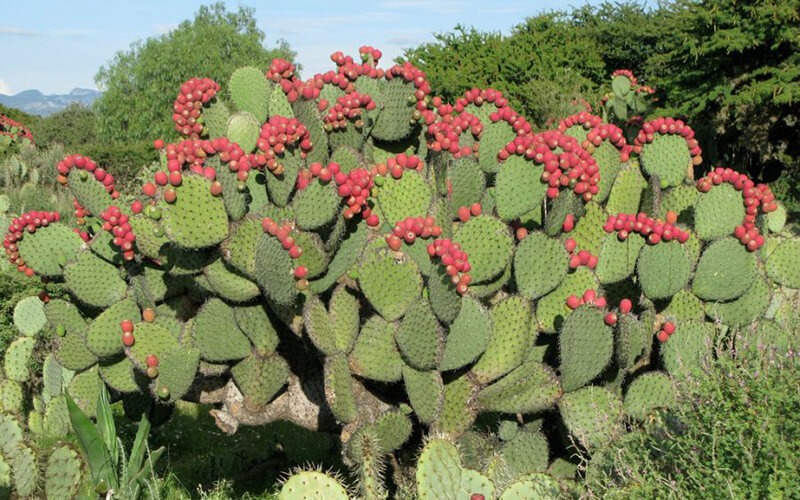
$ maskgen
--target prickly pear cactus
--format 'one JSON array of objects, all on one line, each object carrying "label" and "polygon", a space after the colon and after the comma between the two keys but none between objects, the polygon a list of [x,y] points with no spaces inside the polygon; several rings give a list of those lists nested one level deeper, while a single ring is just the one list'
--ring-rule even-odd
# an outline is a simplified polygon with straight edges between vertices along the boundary
[{"label": "prickly pear cactus", "polygon": [[[252,66],[236,71],[225,90],[210,79],[193,78],[180,87],[173,113],[179,141],[155,140],[161,162],[131,193],[118,191],[114,178],[87,157],[72,155],[59,162],[53,175],[74,197],[79,228],[68,228],[57,213],[30,211],[10,220],[3,244],[9,262],[21,272],[40,276],[62,293],[45,305],[27,299],[14,316],[23,334],[8,350],[3,369],[13,383],[25,382],[33,335],[51,338],[57,365],[46,382],[54,402],[65,384],[89,412],[98,383],[110,385],[126,399],[146,395],[168,406],[181,399],[218,403],[212,413],[219,428],[232,434],[239,427],[286,419],[310,429],[338,433],[367,491],[380,492],[378,464],[418,430],[446,433],[449,440],[471,435],[482,418],[516,416],[527,424],[547,413],[559,413],[552,436],[529,430],[495,448],[485,471],[461,468],[452,444],[431,440],[421,456],[421,497],[547,490],[534,475],[573,456],[576,448],[592,451],[624,432],[623,417],[644,418],[651,410],[671,405],[671,379],[702,369],[721,328],[739,328],[760,322],[768,312],[774,288],[798,286],[796,237],[783,229],[779,205],[768,188],[721,166],[695,182],[692,167],[701,163],[701,150],[689,125],[667,117],[645,122],[630,137],[606,118],[625,120],[644,109],[646,92],[629,73],[615,73],[603,117],[584,112],[564,119],[556,129],[536,132],[495,89],[472,89],[450,104],[435,96],[423,72],[407,63],[379,69],[380,51],[364,46],[360,63],[338,51],[332,58],[337,69],[302,81],[287,61],[275,60],[266,72]],[[347,493],[318,471],[290,479],[283,488],[315,498]]]}]

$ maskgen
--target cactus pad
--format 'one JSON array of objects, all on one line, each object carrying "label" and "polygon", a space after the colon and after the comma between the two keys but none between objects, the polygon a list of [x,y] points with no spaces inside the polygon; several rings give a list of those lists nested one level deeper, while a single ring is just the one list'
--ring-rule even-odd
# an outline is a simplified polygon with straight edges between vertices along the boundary
[{"label": "cactus pad", "polygon": [[351,371],[355,375],[373,380],[384,382],[394,382],[402,379],[402,372],[403,362],[394,340],[396,326],[379,316],[373,316],[366,321],[362,327],[358,339],[348,357]]},{"label": "cactus pad", "polygon": [[753,254],[747,251],[739,241],[733,238],[724,238],[713,243],[705,249],[697,265],[692,286],[692,290],[697,296],[705,301],[726,301],[736,299],[745,293],[752,285],[756,278],[756,260]]},{"label": "cactus pad", "polygon": [[44,303],[37,297],[25,297],[18,302],[14,308],[13,315],[14,326],[18,329],[20,333],[26,336],[32,336],[39,332],[44,327],[47,322],[47,318],[44,311]]},{"label": "cactus pad", "polygon": [[125,295],[127,287],[125,280],[121,277],[117,268],[92,252],[83,250],[78,256],[76,260],[65,267],[64,275],[67,288],[82,302],[91,306],[102,308],[108,307],[122,299]]},{"label": "cactus pad", "polygon": [[365,251],[359,266],[359,283],[362,292],[376,310],[388,321],[393,321],[400,318],[411,304],[419,297],[422,287],[422,279],[418,267],[407,254],[399,254],[391,251],[387,248],[373,248]]},{"label": "cactus pad", "polygon": [[622,420],[623,408],[622,400],[605,388],[596,386],[588,386],[567,394],[559,401],[559,408],[563,419],[571,435],[576,439],[579,444],[589,450],[602,448],[623,432]]},{"label": "cactus pad", "polygon": [[492,280],[503,273],[511,260],[513,248],[513,241],[507,225],[499,220],[489,216],[481,215],[470,219],[455,231],[454,240],[461,245],[462,250],[467,254],[471,268],[470,273],[473,283],[478,284]]},{"label": "cactus pad", "polygon": [[251,345],[248,338],[236,325],[233,309],[219,299],[212,298],[199,310],[195,318],[193,330],[195,344],[200,350],[202,358],[208,361],[215,362],[234,360],[243,358],[250,353]]},{"label": "cactus pad", "polygon": [[528,351],[535,340],[536,331],[530,327],[533,319],[530,303],[519,296],[510,296],[492,307],[490,314],[492,331],[487,348],[476,364],[472,368],[472,372],[480,384],[487,384],[511,371],[523,362]]},{"label": "cactus pad", "polygon": [[788,239],[778,245],[769,256],[766,263],[766,271],[769,278],[780,285],[795,289],[800,289],[800,266],[797,265],[800,260],[800,240]]},{"label": "cactus pad", "polygon": [[465,298],[458,316],[450,327],[441,361],[439,365],[439,370],[446,371],[460,368],[474,361],[485,351],[492,333],[492,326],[489,313],[477,300],[470,298]]},{"label": "cactus pad", "polygon": [[45,483],[44,487],[47,498],[72,498],[76,496],[81,482],[82,475],[82,462],[77,452],[69,446],[64,445],[55,449],[49,456],[45,473]]},{"label": "cactus pad", "polygon": [[324,372],[325,397],[333,414],[338,421],[346,423],[353,421],[357,415],[357,410],[354,389],[354,381],[351,376],[347,360],[343,354],[325,357]]},{"label": "cactus pad", "polygon": [[672,381],[666,373],[660,372],[649,372],[636,377],[627,389],[624,400],[624,408],[626,414],[642,421],[657,408],[673,408],[676,403],[676,396]]},{"label": "cactus pad", "polygon": [[599,375],[611,361],[613,352],[614,342],[613,330],[604,321],[605,311],[590,305],[583,305],[568,314],[562,326],[559,338],[560,358],[561,362],[560,367],[562,382],[565,391],[573,391],[585,385]]},{"label": "cactus pad", "polygon": [[712,240],[733,234],[734,228],[742,223],[745,215],[745,209],[741,192],[737,190],[730,183],[723,183],[704,193],[700,193],[694,206],[694,228],[698,237],[705,240]]},{"label": "cactus pad", "polygon": [[100,358],[111,357],[122,352],[123,346],[120,340],[121,336],[120,323],[125,320],[137,320],[141,314],[135,301],[131,299],[124,299],[109,307],[93,320],[87,331],[86,340],[87,345],[94,355]]},{"label": "cactus pad", "polygon": [[238,68],[232,73],[228,83],[230,90],[231,98],[239,111],[246,111],[252,114],[259,124],[267,120],[268,113],[268,101],[271,89],[270,83],[267,79],[262,71],[252,66]]},{"label": "cactus pad", "polygon": [[528,160],[524,156],[512,155],[504,162],[496,175],[496,189],[495,194],[497,205],[497,212],[500,218],[506,221],[514,220],[540,206],[545,198],[547,185],[540,180],[544,168]]},{"label": "cactus pad", "polygon": [[494,411],[506,413],[536,413],[551,408],[562,394],[562,390],[558,378],[550,367],[537,361],[527,361],[502,378],[482,390],[477,397],[481,408],[488,411]]},{"label": "cactus pad", "polygon": [[522,295],[530,299],[536,299],[554,290],[561,282],[567,274],[569,257],[561,242],[540,232],[534,232],[527,235],[518,245],[514,258],[514,276],[517,287]]},{"label": "cactus pad", "polygon": [[670,297],[686,286],[689,280],[692,263],[685,247],[676,240],[664,242],[654,245],[645,245],[641,250],[637,265],[637,272],[643,293],[651,300],[663,299]]},{"label": "cactus pad", "polygon": [[662,188],[676,186],[682,183],[692,162],[686,139],[680,134],[666,134],[656,133],[652,142],[642,145],[640,160],[643,168],[650,177],[657,176]]},{"label": "cactus pad", "polygon": [[29,337],[19,337],[12,341],[8,346],[4,354],[4,362],[3,364],[5,375],[8,379],[21,383],[28,381],[31,375],[28,365],[31,360],[31,356],[36,343],[36,339]]},{"label": "cactus pad", "polygon": [[195,175],[184,175],[180,186],[176,188],[177,198],[174,203],[159,203],[162,214],[161,224],[170,240],[180,247],[188,249],[196,249],[210,246],[219,243],[227,237],[228,231],[228,218],[223,201],[219,198],[212,195],[210,191],[211,182],[203,177]]},{"label": "cactus pad", "polygon": [[661,354],[665,368],[673,376],[701,375],[713,357],[713,349],[716,333],[715,324],[694,321],[678,322],[676,333],[666,342],[661,345]]},{"label": "cactus pad", "polygon": [[444,386],[441,374],[437,371],[419,371],[407,365],[402,368],[404,386],[411,405],[414,410],[415,414],[420,421],[426,424],[430,424],[437,419],[442,409],[444,402]]},{"label": "cactus pad", "polygon": [[347,490],[334,478],[322,472],[314,471],[302,471],[292,475],[283,485],[277,497],[280,500],[348,500],[349,496]]}]

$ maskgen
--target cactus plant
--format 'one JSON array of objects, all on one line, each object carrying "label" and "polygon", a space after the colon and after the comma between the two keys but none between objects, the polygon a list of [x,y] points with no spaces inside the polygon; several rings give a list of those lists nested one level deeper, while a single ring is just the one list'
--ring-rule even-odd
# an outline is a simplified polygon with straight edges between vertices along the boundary
[{"label": "cactus plant", "polygon": [[[473,430],[480,417],[515,413],[526,421],[549,411],[561,415],[554,432],[571,436],[571,445],[544,453],[539,434],[508,441],[506,465],[498,454],[485,477],[473,470],[450,478],[446,491],[493,492],[491,482],[508,472],[543,471],[578,448],[598,449],[622,431],[623,409],[638,417],[661,402],[636,401],[646,376],[662,364],[673,378],[701,368],[718,333],[713,319],[738,328],[766,316],[773,286],[796,287],[796,239],[768,216],[780,208],[768,188],[721,167],[692,184],[690,167],[702,161],[692,128],[678,120],[662,118],[643,123],[630,145],[621,130],[588,113],[565,120],[559,130],[535,132],[495,89],[472,89],[451,105],[434,96],[423,72],[407,63],[378,69],[378,52],[368,49],[363,63],[335,53],[336,70],[301,81],[289,62],[276,60],[265,74],[253,67],[237,71],[225,90],[209,79],[190,79],[180,88],[174,119],[182,140],[158,145],[162,159],[133,192],[118,192],[114,179],[87,157],[72,155],[59,162],[55,176],[73,195],[80,225],[74,232],[54,213],[32,211],[11,219],[3,242],[7,258],[19,271],[63,284],[65,295],[43,306],[46,324],[38,335],[52,336],[58,366],[77,373],[66,383],[81,410],[93,414],[99,385],[108,384],[128,400],[144,393],[168,406],[181,398],[218,403],[212,414],[224,431],[286,419],[310,429],[338,433],[344,449],[363,451],[362,487],[377,494],[378,452],[398,449],[413,430],[436,430],[454,439]],[[633,76],[621,73],[611,82],[615,97],[606,108],[620,119],[643,106]],[[20,306],[20,329],[35,332],[42,316],[27,317],[27,304]],[[346,494],[318,472],[304,484],[320,483],[336,495]],[[517,458],[534,447],[540,455],[534,467]],[[25,373],[7,358],[6,370],[21,380]],[[542,485],[531,475],[519,491]],[[453,459],[453,450],[445,450],[437,460]],[[286,491],[304,483],[290,478]]]}]

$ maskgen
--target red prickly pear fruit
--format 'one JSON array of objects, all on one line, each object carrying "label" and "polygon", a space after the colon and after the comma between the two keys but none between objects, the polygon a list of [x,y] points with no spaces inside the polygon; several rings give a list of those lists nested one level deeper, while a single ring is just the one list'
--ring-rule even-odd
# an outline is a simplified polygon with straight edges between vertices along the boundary
[{"label": "red prickly pear fruit", "polygon": [[295,259],[299,258],[302,254],[302,248],[297,245],[293,245],[293,246],[289,248],[289,254],[291,258]]},{"label": "red prickly pear fruit", "polygon": [[470,495],[470,500],[485,500],[485,496],[482,494],[478,493],[474,493]]},{"label": "red prickly pear fruit", "polygon": [[674,333],[676,329],[676,325],[671,321],[666,321],[662,326],[663,331],[664,331],[669,335],[675,334]]},{"label": "red prickly pear fruit", "polygon": [[678,216],[676,212],[671,210],[666,213],[665,220],[667,223],[673,225],[677,223]]},{"label": "red prickly pear fruit", "polygon": [[618,321],[618,317],[616,313],[612,311],[607,313],[604,318],[604,321],[607,325],[612,326],[616,325]]},{"label": "red prickly pear fruit", "polygon": [[463,206],[458,209],[458,216],[462,223],[463,222],[467,222],[471,216],[470,210],[469,207]]},{"label": "red prickly pear fruit", "polygon": [[182,183],[182,176],[181,172],[177,171],[170,172],[168,182],[173,186],[180,186]]},{"label": "red prickly pear fruit", "polygon": [[159,150],[164,148],[165,143],[163,139],[156,139],[155,141],[154,139],[153,145],[155,149]]},{"label": "red prickly pear fruit", "polygon": [[581,299],[574,295],[570,295],[566,300],[566,304],[570,309],[574,309],[578,308],[581,304]]},{"label": "red prickly pear fruit", "polygon": [[173,186],[171,186],[166,189],[165,190],[163,194],[164,201],[171,204],[171,203],[175,203],[177,199],[177,193]]},{"label": "red prickly pear fruit", "polygon": [[584,293],[583,296],[583,301],[587,303],[593,303],[596,297],[596,293],[595,291],[591,289],[587,289]]},{"label": "red prickly pear fruit", "polygon": [[577,247],[577,242],[573,238],[569,238],[565,241],[564,246],[568,253],[573,253],[574,251]]},{"label": "red prickly pear fruit", "polygon": [[133,346],[135,342],[135,339],[133,334],[129,332],[124,332],[122,336],[122,342],[124,346],[129,347]]},{"label": "red prickly pear fruit", "polygon": [[669,336],[668,332],[667,334],[663,329],[656,334],[656,338],[662,343],[664,343],[668,340]]},{"label": "red prickly pear fruit", "polygon": [[472,216],[477,216],[481,215],[482,211],[482,206],[478,203],[473,203],[469,208],[470,212]]},{"label": "red prickly pear fruit", "polygon": [[590,255],[588,261],[586,265],[591,269],[595,269],[599,261],[598,262],[598,257],[594,255]]},{"label": "red prickly pear fruit", "polygon": [[564,232],[570,232],[574,229],[574,225],[575,223],[573,214],[567,214],[565,219],[562,225],[562,228]]},{"label": "red prickly pear fruit", "polygon": [[218,181],[213,181],[210,187],[210,193],[214,196],[218,196],[222,194],[223,189],[222,184]]},{"label": "red prickly pear fruit", "polygon": [[518,241],[520,241],[524,239],[528,234],[528,229],[524,227],[520,227],[516,229],[515,234],[516,237]]},{"label": "red prickly pear fruit", "polygon": [[593,304],[599,308],[603,308],[607,305],[607,300],[604,296],[600,296],[593,300]]},{"label": "red prickly pear fruit", "polygon": [[629,299],[625,298],[620,301],[619,308],[620,313],[625,314],[627,314],[631,312],[632,308],[632,301]]},{"label": "red prickly pear fruit", "polygon": [[120,324],[121,328],[124,333],[132,333],[134,330],[134,325],[132,321],[130,320],[123,320]]},{"label": "red prickly pear fruit", "polygon": [[582,263],[580,257],[577,255],[572,255],[569,260],[569,265],[570,269],[575,269],[581,265]]},{"label": "red prickly pear fruit", "polygon": [[143,194],[147,196],[151,197],[155,196],[156,192],[156,185],[150,182],[148,182],[143,185],[142,190]]},{"label": "red prickly pear fruit", "polygon": [[166,172],[162,171],[158,171],[154,176],[155,183],[160,186],[165,186],[168,182],[168,176]]},{"label": "red prickly pear fruit", "polygon": [[157,377],[158,377],[159,371],[157,367],[155,366],[148,366],[146,370],[146,374],[148,378],[153,379]]},{"label": "red prickly pear fruit", "polygon": [[143,210],[143,203],[139,200],[134,200],[131,204],[131,210],[134,214],[138,214],[142,212]]},{"label": "red prickly pear fruit", "polygon": [[158,357],[154,354],[149,354],[146,359],[146,363],[148,367],[157,367],[159,363],[159,361]]},{"label": "red prickly pear fruit", "polygon": [[300,265],[295,268],[293,273],[295,278],[297,279],[301,279],[306,278],[308,274],[308,270],[306,266]]},{"label": "red prickly pear fruit", "polygon": [[148,323],[152,323],[155,319],[156,314],[154,309],[150,308],[145,308],[142,312],[142,320]]}]

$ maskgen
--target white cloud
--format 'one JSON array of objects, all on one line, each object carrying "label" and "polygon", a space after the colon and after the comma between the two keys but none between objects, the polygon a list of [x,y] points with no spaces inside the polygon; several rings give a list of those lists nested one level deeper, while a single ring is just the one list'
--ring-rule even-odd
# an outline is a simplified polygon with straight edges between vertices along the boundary
[{"label": "white cloud", "polygon": [[34,36],[40,36],[42,33],[22,29],[18,28],[6,27],[0,27],[0,35],[21,36],[31,37]]},{"label": "white cloud", "polygon": [[159,24],[154,26],[155,31],[157,35],[162,36],[160,35],[165,35],[169,33],[178,27],[178,24]]},{"label": "white cloud", "polygon": [[8,95],[12,95],[11,87],[2,79],[0,79],[0,94]]},{"label": "white cloud", "polygon": [[[460,12],[463,10],[460,2],[454,1],[448,1],[432,2],[424,0],[393,0],[391,1],[384,1],[379,4],[380,7],[385,8],[423,11],[444,14],[450,14]],[[412,15],[415,12],[407,12]]]},{"label": "white cloud", "polygon": [[53,35],[60,36],[65,36],[73,38],[80,38],[88,36],[97,32],[96,30],[78,29],[60,29],[52,32]]}]

